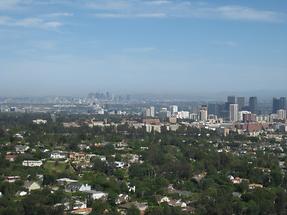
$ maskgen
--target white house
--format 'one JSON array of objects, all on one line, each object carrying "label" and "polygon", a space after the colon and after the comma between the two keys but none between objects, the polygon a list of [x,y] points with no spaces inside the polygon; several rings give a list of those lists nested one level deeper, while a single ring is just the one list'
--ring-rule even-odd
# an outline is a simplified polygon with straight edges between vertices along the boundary
[{"label": "white house", "polygon": [[83,192],[87,191],[91,191],[91,186],[87,184],[82,184],[79,190],[79,191]]},{"label": "white house", "polygon": [[26,145],[16,145],[15,147],[15,151],[18,153],[23,154],[27,151],[28,151],[30,147]]},{"label": "white house", "polygon": [[125,164],[124,162],[115,161],[114,163],[117,169],[118,168],[122,168],[126,165]]},{"label": "white house", "polygon": [[44,164],[43,163],[40,159],[39,161],[29,160],[24,160],[22,163],[23,166],[28,167],[40,167]]},{"label": "white house", "polygon": [[108,195],[108,193],[105,193],[101,191],[89,190],[90,191],[86,191],[84,192],[90,195],[90,196],[93,200],[106,199]]},{"label": "white house", "polygon": [[24,184],[24,188],[26,188],[30,193],[32,191],[41,189],[41,187],[39,183],[31,181],[26,181]]},{"label": "white house", "polygon": [[39,125],[43,124],[43,125],[47,123],[47,120],[39,119],[35,119],[37,120],[33,120],[33,123]]},{"label": "white house", "polygon": [[67,158],[67,154],[63,152],[53,152],[50,154],[50,158],[55,160],[62,159],[66,159]]}]

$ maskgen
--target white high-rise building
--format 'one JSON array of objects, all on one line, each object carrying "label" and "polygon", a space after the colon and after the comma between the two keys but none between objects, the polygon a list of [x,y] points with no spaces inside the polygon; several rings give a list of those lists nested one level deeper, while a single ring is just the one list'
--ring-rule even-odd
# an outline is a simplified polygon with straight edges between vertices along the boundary
[{"label": "white high-rise building", "polygon": [[281,120],[285,120],[286,118],[286,110],[282,109],[281,109],[277,111],[278,119]]},{"label": "white high-rise building", "polygon": [[178,106],[174,105],[172,105],[171,107],[170,105],[170,110],[172,115],[175,115],[176,112],[177,114],[178,110]]},{"label": "white high-rise building", "polygon": [[[238,121],[243,121],[243,115],[246,114],[253,114],[249,111],[240,111],[238,114]],[[239,109],[239,104],[238,107]]]},{"label": "white high-rise building", "polygon": [[150,108],[146,108],[145,111],[144,115],[145,113],[145,117],[155,117],[155,107],[151,106]]},{"label": "white high-rise building", "polygon": [[177,118],[184,119],[189,119],[190,114],[189,111],[181,111],[177,113]]},{"label": "white high-rise building", "polygon": [[208,119],[208,113],[207,109],[200,109],[199,113],[199,117],[200,121],[202,121],[206,122]]},{"label": "white high-rise building", "polygon": [[198,121],[198,114],[194,113],[191,113],[190,115],[190,119],[196,121]]},{"label": "white high-rise building", "polygon": [[155,117],[155,107],[151,106],[150,109],[150,115],[151,117]]},{"label": "white high-rise building", "polygon": [[229,118],[231,122],[237,122],[238,120],[238,104],[230,104],[229,107]]},{"label": "white high-rise building", "polygon": [[150,108],[146,108],[145,111],[144,115],[145,113],[145,117],[151,117],[151,112]]}]

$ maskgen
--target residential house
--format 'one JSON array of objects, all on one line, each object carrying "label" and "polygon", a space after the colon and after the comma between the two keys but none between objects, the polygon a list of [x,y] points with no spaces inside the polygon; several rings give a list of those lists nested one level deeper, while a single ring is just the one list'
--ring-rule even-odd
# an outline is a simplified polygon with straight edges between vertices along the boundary
[{"label": "residential house", "polygon": [[42,125],[43,125],[47,123],[47,120],[39,119],[35,119],[37,120],[33,120],[33,124]]},{"label": "residential house", "polygon": [[116,168],[124,168],[125,164],[124,162],[116,161],[115,160],[114,164]]},{"label": "residential house", "polygon": [[24,188],[25,188],[30,192],[32,191],[41,189],[41,187],[39,183],[34,181],[26,181],[24,184]]},{"label": "residential house", "polygon": [[24,154],[25,152],[29,150],[30,147],[26,145],[16,145],[15,148],[16,153],[20,154]]},{"label": "residential house", "polygon": [[263,185],[259,184],[254,184],[256,183],[253,184],[249,184],[249,189],[253,190],[254,189],[259,188],[263,188]]},{"label": "residential house", "polygon": [[65,152],[59,151],[55,151],[56,152],[52,152],[50,155],[50,158],[54,160],[58,160],[65,159],[67,158],[67,154]]},{"label": "residential house", "polygon": [[87,201],[83,201],[77,200],[73,203],[73,210],[87,208]]},{"label": "residential house", "polygon": [[144,215],[144,214],[148,207],[148,204],[144,202],[142,203],[135,201],[137,202],[130,202],[119,206],[119,208],[125,210],[125,211],[130,208],[134,206],[140,210],[140,214],[143,215]]},{"label": "residential house", "polygon": [[119,194],[115,201],[115,204],[118,205],[126,203],[130,200],[130,197],[126,194]]},{"label": "residential house", "polygon": [[18,155],[11,153],[5,155],[5,159],[10,162],[14,162],[16,159]]},{"label": "residential house", "polygon": [[16,196],[22,197],[27,195],[29,193],[25,191],[18,191],[16,194]]},{"label": "residential house", "polygon": [[90,190],[84,191],[86,193],[90,196],[91,199],[96,200],[101,200],[99,199],[103,200],[106,200],[108,196],[108,193],[107,193],[100,191]]},{"label": "residential house", "polygon": [[5,176],[5,180],[4,178],[5,182],[12,183],[16,182],[16,181],[21,179],[20,176]]},{"label": "residential house", "polygon": [[68,192],[82,192],[89,191],[91,190],[91,186],[87,184],[82,184],[77,182],[74,182],[67,184],[65,188],[65,191]]},{"label": "residential house", "polygon": [[72,211],[71,210],[71,214],[83,215],[87,215],[91,213],[92,212],[92,208],[78,208],[80,209],[76,209]]},{"label": "residential house", "polygon": [[44,164],[43,163],[40,159],[39,161],[31,160],[24,160],[22,163],[23,166],[28,167],[40,167]]},{"label": "residential house", "polygon": [[16,133],[14,136],[15,138],[23,140],[21,139],[25,139],[24,138],[21,134],[17,133]]},{"label": "residential house", "polygon": [[56,180],[59,185],[63,186],[73,182],[78,182],[78,180],[75,180],[67,178],[61,178]]},{"label": "residential house", "polygon": [[206,172],[203,172],[199,174],[193,176],[192,179],[198,183],[200,183],[202,179],[204,179],[207,174]]}]

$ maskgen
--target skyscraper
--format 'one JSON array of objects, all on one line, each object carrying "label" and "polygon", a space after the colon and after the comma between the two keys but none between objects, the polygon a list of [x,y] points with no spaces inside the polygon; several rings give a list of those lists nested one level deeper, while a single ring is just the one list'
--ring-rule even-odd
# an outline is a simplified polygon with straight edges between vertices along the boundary
[{"label": "skyscraper", "polygon": [[151,117],[155,117],[155,107],[151,106],[153,107],[150,107],[150,111]]},{"label": "skyscraper", "polygon": [[243,110],[243,109],[245,106],[245,97],[237,97],[237,102],[239,111]]},{"label": "skyscraper", "polygon": [[218,104],[213,103],[209,103],[208,106],[208,113],[211,114],[218,115]]},{"label": "skyscraper", "polygon": [[144,117],[155,117],[155,108],[153,107],[149,107],[151,108],[146,108],[145,111],[144,115],[146,116]]},{"label": "skyscraper", "polygon": [[286,97],[281,97],[280,100],[280,109],[286,110]]},{"label": "skyscraper", "polygon": [[200,121],[204,121],[204,122],[208,120],[208,107],[203,105],[200,109],[199,114]]},{"label": "skyscraper", "polygon": [[281,110],[277,110],[278,119],[281,120],[285,120],[286,118],[286,110],[284,109],[279,109]]},{"label": "skyscraper", "polygon": [[286,110],[286,97],[281,97],[279,98],[273,98],[273,113],[277,113],[278,110],[283,109],[281,110]]},{"label": "skyscraper", "polygon": [[230,104],[229,109],[229,120],[232,122],[237,122],[238,120],[238,104]]},{"label": "skyscraper", "polygon": [[230,104],[236,104],[236,97],[234,96],[228,96],[227,98],[227,102]]},{"label": "skyscraper", "polygon": [[249,108],[251,112],[257,114],[258,112],[258,102],[257,97],[250,97],[249,100]]},{"label": "skyscraper", "polygon": [[174,105],[172,105],[171,107],[170,105],[170,110],[172,114],[173,115],[178,112],[178,106]]},{"label": "skyscraper", "polygon": [[208,118],[208,113],[207,109],[200,109],[199,114],[200,121],[202,121],[206,122]]}]

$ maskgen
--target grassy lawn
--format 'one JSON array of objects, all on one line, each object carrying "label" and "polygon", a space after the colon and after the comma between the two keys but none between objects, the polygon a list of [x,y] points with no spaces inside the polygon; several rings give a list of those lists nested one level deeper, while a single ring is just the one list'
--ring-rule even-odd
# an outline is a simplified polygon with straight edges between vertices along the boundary
[{"label": "grassy lawn", "polygon": [[45,171],[46,171],[51,174],[55,174],[64,173],[64,172],[70,174],[74,173],[74,171],[70,164],[68,163],[63,162],[65,161],[47,161],[44,165],[44,167]]}]

